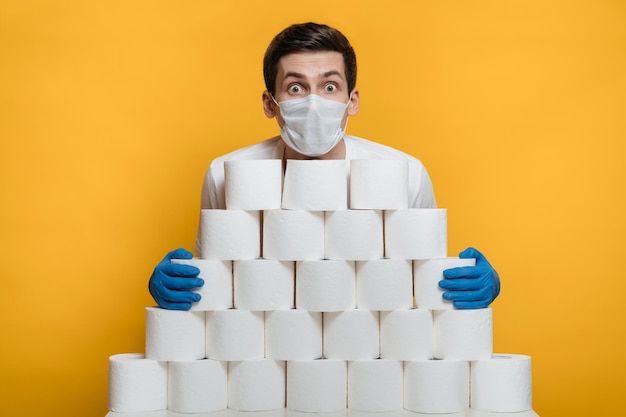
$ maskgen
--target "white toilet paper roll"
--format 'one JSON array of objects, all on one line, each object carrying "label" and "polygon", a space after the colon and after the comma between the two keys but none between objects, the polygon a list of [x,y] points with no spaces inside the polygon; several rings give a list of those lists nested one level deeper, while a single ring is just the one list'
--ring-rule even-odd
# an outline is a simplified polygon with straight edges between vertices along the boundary
[{"label": "white toilet paper roll", "polygon": [[258,211],[268,209],[277,209],[281,207],[282,189],[282,159],[265,159],[261,160],[230,160],[224,162],[224,179],[226,210],[241,210]]},{"label": "white toilet paper roll", "polygon": [[443,413],[454,413],[464,411],[469,407],[470,373],[469,363],[465,361],[449,360],[427,360],[423,361],[409,361],[404,363],[404,408],[414,412],[438,414]]},{"label": "white toilet paper roll", "polygon": [[403,259],[422,259],[443,258],[447,257],[447,209],[421,209],[393,210],[384,212],[385,236],[385,254],[386,258]]},{"label": "white toilet paper roll", "polygon": [[325,259],[361,260],[380,259],[384,254],[384,247],[382,210],[342,210],[340,211],[330,211],[325,214]]},{"label": "white toilet paper roll", "polygon": [[352,160],[350,168],[350,208],[357,209],[372,209],[389,210],[406,209],[408,205],[408,162],[404,160]]},{"label": "white toilet paper roll", "polygon": [[433,310],[434,356],[439,359],[447,359],[470,360],[487,359],[491,357],[493,350],[492,323],[492,310],[488,308],[471,310]]},{"label": "white toilet paper roll", "polygon": [[279,360],[310,360],[320,358],[322,354],[322,313],[294,309],[292,310],[277,310],[266,313],[265,329],[266,351],[266,357]]},{"label": "white toilet paper roll", "polygon": [[195,258],[193,259],[172,259],[170,263],[177,264],[191,265],[200,269],[200,273],[198,277],[204,279],[204,285],[192,291],[201,295],[201,300],[192,304],[191,310],[196,311],[203,311],[233,308],[232,261],[211,260]]},{"label": "white toilet paper roll", "polygon": [[456,257],[448,257],[448,258],[417,260],[413,262],[414,291],[415,301],[418,308],[433,310],[453,309],[454,305],[451,301],[441,298],[444,291],[438,284],[443,278],[443,271],[450,268],[469,266],[475,266],[475,258],[463,259]]},{"label": "white toilet paper roll", "polygon": [[228,388],[228,404],[231,409],[242,411],[263,411],[284,408],[286,395],[285,388],[285,362],[268,359],[257,359],[252,360],[229,362],[228,367],[229,375]]},{"label": "white toilet paper roll", "polygon": [[379,345],[379,313],[375,311],[360,309],[353,309],[340,312],[333,312],[323,313],[323,327],[324,357],[331,359],[356,360],[365,360],[378,358],[380,353]]},{"label": "white toilet paper roll", "polygon": [[201,359],[205,357],[205,313],[201,311],[186,311],[168,310],[155,307],[146,307],[146,357],[153,360],[162,361],[186,360]]},{"label": "white toilet paper roll", "polygon": [[211,209],[202,209],[199,230],[202,252],[199,257],[206,259],[234,260],[253,259],[260,257],[260,234],[261,230],[260,211],[227,210]]},{"label": "white toilet paper roll", "polygon": [[433,358],[433,328],[431,311],[423,309],[402,309],[404,310],[385,311],[380,313],[380,343],[381,357],[388,359],[408,361],[415,360],[425,360]]},{"label": "white toilet paper roll", "polygon": [[347,209],[347,160],[287,160],[283,191],[282,208],[289,209],[315,211],[336,210]]},{"label": "white toilet paper roll", "polygon": [[468,411],[467,416],[459,416],[462,417],[540,417],[534,410],[529,410],[521,412],[515,412],[514,414],[508,413],[489,412],[489,411],[478,410],[470,408],[466,411]]},{"label": "white toilet paper roll", "polygon": [[287,409],[303,412],[337,412],[346,408],[347,404],[347,365],[345,361],[327,359],[305,361],[287,361]]},{"label": "white toilet paper roll", "polygon": [[208,311],[206,323],[206,356],[212,359],[224,361],[241,361],[251,359],[264,358],[264,311],[255,312],[246,310],[231,309],[227,310]]},{"label": "white toilet paper roll", "polygon": [[228,385],[227,368],[226,363],[209,359],[204,360],[182,361],[173,361],[169,363],[168,382],[168,409],[174,412],[183,413],[201,413],[212,412],[226,409],[228,398],[227,393]]},{"label": "white toilet paper roll", "polygon": [[247,260],[235,261],[233,269],[234,281],[234,302],[236,308],[255,311],[265,311],[285,309],[290,309],[294,307],[295,278],[295,264],[291,261],[282,261],[263,259]]},{"label": "white toilet paper roll", "polygon": [[145,358],[143,354],[133,353],[113,355],[109,357],[108,380],[108,409],[114,412],[140,412],[167,409],[167,391],[168,367],[166,362],[159,362]]},{"label": "white toilet paper roll", "polygon": [[479,410],[494,412],[519,412],[532,410],[532,376],[531,357],[525,355],[511,354],[495,354],[490,358],[471,362],[471,398],[470,403],[472,408]]},{"label": "white toilet paper roll", "polygon": [[318,260],[324,258],[324,213],[320,211],[286,210],[268,210],[264,212],[263,231],[263,258],[289,261],[302,260]]},{"label": "white toilet paper roll", "polygon": [[403,367],[400,361],[381,359],[357,361],[348,361],[348,408],[361,411],[376,412],[393,411],[403,410]]},{"label": "white toilet paper roll", "polygon": [[311,311],[341,311],[355,308],[355,263],[351,261],[329,260],[322,260],[318,261],[306,261],[296,262],[296,290],[295,294],[296,308]]},{"label": "white toilet paper roll", "polygon": [[380,260],[360,261],[356,262],[356,303],[358,308],[383,311],[399,309],[408,309],[412,307],[413,278],[411,261],[396,259],[378,259]]}]

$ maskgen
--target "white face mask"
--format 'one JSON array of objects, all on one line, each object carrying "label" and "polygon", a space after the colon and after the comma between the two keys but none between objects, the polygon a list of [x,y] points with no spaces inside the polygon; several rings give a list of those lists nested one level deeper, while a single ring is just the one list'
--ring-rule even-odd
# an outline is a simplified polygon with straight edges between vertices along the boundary
[{"label": "white face mask", "polygon": [[272,97],[275,103],[279,106],[281,115],[285,123],[280,131],[283,141],[291,148],[301,154],[312,157],[317,157],[325,154],[335,147],[343,137],[345,130],[340,127],[350,101],[343,103],[323,98],[317,95],[311,94],[301,98],[278,102]]}]

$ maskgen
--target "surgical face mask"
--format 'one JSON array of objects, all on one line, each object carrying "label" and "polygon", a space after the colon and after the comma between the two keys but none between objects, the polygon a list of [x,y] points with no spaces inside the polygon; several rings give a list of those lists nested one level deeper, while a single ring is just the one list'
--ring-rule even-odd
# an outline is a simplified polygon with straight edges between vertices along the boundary
[{"label": "surgical face mask", "polygon": [[305,97],[279,102],[272,98],[279,107],[284,124],[280,131],[283,141],[291,148],[301,154],[311,157],[317,157],[325,154],[335,147],[342,138],[345,132],[341,127],[341,123],[345,115],[350,99],[347,104],[323,98],[317,95],[310,94]]}]

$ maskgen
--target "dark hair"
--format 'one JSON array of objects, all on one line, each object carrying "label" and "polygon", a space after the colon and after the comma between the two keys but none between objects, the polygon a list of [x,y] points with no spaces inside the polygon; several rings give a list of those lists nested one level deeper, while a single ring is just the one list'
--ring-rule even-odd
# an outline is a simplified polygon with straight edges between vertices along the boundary
[{"label": "dark hair", "polygon": [[343,57],[345,70],[349,93],[353,90],[356,84],[356,56],[347,38],[339,31],[326,25],[309,22],[307,23],[291,25],[274,37],[267,49],[264,57],[263,66],[264,77],[267,90],[274,95],[278,62],[280,58],[291,53],[307,51],[335,51],[341,53]]}]

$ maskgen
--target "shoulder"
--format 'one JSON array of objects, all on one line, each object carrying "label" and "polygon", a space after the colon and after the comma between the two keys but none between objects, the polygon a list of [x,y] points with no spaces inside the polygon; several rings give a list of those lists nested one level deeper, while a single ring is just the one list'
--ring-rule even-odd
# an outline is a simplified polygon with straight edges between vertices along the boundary
[{"label": "shoulder", "polygon": [[404,152],[392,147],[355,136],[345,135],[344,140],[346,141],[347,153],[347,159],[404,159],[421,166],[422,164],[417,158]]},{"label": "shoulder", "polygon": [[282,158],[282,154],[284,145],[281,139],[277,136],[236,150],[216,158],[213,160],[212,164],[222,164],[226,161],[233,160],[260,159],[265,159]]}]

